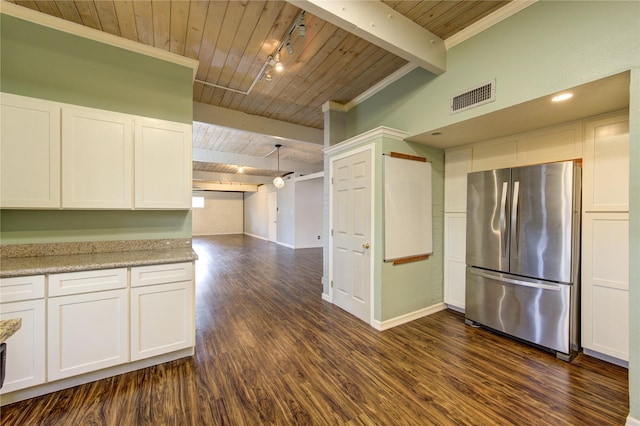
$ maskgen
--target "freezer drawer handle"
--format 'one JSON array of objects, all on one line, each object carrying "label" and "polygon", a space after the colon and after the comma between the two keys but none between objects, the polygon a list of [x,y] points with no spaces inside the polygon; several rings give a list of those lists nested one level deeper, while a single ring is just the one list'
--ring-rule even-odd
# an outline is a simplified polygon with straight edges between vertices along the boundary
[{"label": "freezer drawer handle", "polygon": [[519,280],[508,278],[501,276],[489,274],[473,270],[469,271],[474,274],[482,277],[491,279],[507,283],[535,288],[537,288],[554,291],[560,291],[561,289],[558,284],[557,286],[538,283],[533,283]]}]

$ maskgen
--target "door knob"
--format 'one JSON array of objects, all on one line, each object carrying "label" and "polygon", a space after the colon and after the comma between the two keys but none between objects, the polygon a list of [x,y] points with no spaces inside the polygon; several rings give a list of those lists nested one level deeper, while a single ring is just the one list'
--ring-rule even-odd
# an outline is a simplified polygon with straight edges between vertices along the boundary
[{"label": "door knob", "polygon": [[365,243],[361,246],[365,249],[369,249],[370,248],[370,244],[369,243]]}]

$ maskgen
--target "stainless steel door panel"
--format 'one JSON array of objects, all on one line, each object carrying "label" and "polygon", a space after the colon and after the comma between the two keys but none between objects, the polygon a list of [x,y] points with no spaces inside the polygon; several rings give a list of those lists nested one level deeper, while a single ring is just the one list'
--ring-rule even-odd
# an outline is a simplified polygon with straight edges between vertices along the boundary
[{"label": "stainless steel door panel", "polygon": [[511,210],[510,261],[509,273],[553,281],[568,283],[572,283],[572,226],[574,202],[573,162],[564,162],[517,168],[512,169],[512,177],[513,193]]},{"label": "stainless steel door panel", "polygon": [[466,239],[467,243],[466,260],[467,265],[508,272],[509,264],[509,235],[508,231],[510,212],[510,169],[502,169],[483,172],[476,172],[468,174],[467,195],[467,216]]},{"label": "stainless steel door panel", "polygon": [[466,275],[466,302],[465,315],[468,319],[491,328],[547,348],[567,354],[570,353],[570,331],[571,285],[543,282],[539,280],[525,279],[507,274],[497,274],[468,267]]}]

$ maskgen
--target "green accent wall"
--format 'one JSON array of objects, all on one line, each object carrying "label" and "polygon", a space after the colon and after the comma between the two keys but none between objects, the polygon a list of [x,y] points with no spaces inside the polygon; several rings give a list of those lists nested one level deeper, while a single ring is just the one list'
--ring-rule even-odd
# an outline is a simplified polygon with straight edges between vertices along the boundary
[{"label": "green accent wall", "polygon": [[[629,374],[630,418],[640,422],[640,262],[640,137],[640,1],[540,1],[449,50],[447,71],[438,77],[421,69],[417,69],[349,111],[347,118],[347,138],[384,125],[405,131],[412,136],[512,106],[592,81],[631,70],[630,101],[630,246],[630,351]],[[451,115],[448,110],[450,96],[495,78],[497,101]],[[396,309],[388,307],[390,313]]]},{"label": "green accent wall", "polygon": [[78,105],[192,124],[192,82],[193,76],[191,68],[171,63],[39,25],[7,15],[0,15],[0,53],[1,91],[10,93]]},{"label": "green accent wall", "polygon": [[[192,69],[53,29],[3,14],[0,18],[0,90],[4,92],[95,108],[192,124]],[[191,238],[191,212],[187,210],[108,211],[38,210],[1,210],[0,215],[0,244],[141,239]]]}]

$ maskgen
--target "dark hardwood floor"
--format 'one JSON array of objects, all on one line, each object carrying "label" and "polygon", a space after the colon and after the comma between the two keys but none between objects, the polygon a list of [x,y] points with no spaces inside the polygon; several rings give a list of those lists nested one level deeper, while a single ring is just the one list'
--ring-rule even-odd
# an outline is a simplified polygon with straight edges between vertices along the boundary
[{"label": "dark hardwood floor", "polygon": [[623,425],[628,412],[627,370],[580,354],[571,364],[556,360],[551,354],[464,324],[464,316],[448,310],[381,333],[321,299],[322,250],[314,249],[292,250],[249,237],[237,236],[194,238],[194,248],[201,258],[197,263],[196,322],[197,356],[99,381],[1,408],[2,425],[355,425]]}]

